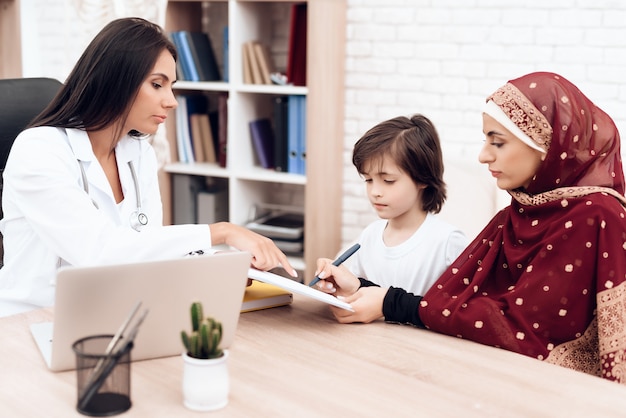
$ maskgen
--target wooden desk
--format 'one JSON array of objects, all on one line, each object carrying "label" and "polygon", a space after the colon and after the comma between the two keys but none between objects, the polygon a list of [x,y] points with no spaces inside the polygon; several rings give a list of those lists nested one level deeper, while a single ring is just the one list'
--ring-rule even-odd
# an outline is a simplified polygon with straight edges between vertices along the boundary
[{"label": "wooden desk", "polygon": [[[296,295],[292,306],[242,314],[229,361],[231,392],[228,407],[210,414],[215,417],[398,417],[403,416],[446,417],[608,417],[626,416],[626,388],[614,383],[505,351],[411,327],[384,323],[343,325],[336,323],[325,305]],[[63,417],[82,416],[75,411],[76,391],[75,372],[51,373],[46,367],[30,334],[28,324],[51,319],[51,311],[41,310],[0,319],[2,334],[0,346],[0,417]],[[182,358],[176,357],[134,362],[131,371],[131,398],[134,406],[123,417],[197,417],[202,415],[186,409],[182,404],[181,392]]]}]

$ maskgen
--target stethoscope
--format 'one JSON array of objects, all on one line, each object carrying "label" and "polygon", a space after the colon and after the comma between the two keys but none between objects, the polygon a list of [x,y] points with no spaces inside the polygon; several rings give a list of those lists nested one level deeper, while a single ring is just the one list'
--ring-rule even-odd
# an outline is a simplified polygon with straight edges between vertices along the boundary
[{"label": "stethoscope", "polygon": [[[130,225],[135,231],[140,231],[143,226],[147,225],[148,219],[147,215],[141,210],[141,194],[138,179],[134,167],[133,162],[129,161],[128,163],[133,180],[136,196],[137,208],[130,216]],[[84,190],[89,196],[89,187],[86,174],[82,162],[78,159]],[[97,204],[92,197],[92,201],[95,207],[98,208]]]}]

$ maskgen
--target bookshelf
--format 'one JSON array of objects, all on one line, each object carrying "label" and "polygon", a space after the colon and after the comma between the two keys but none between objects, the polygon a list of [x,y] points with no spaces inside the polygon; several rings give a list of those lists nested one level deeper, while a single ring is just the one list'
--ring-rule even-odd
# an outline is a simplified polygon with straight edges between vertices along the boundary
[{"label": "bookshelf", "polygon": [[[242,44],[252,40],[258,40],[269,46],[275,68],[284,73],[288,51],[288,30],[292,1],[254,1],[250,0],[210,1],[186,1],[170,0],[167,5],[166,31],[188,30],[209,32],[221,71],[224,67],[222,52],[223,27],[228,25],[228,82],[196,82],[180,81],[176,83],[176,94],[205,94],[211,103],[218,94],[228,94],[228,146],[226,167],[210,163],[183,163],[174,161],[166,166],[160,174],[166,224],[172,221],[172,176],[178,174],[200,176],[225,185],[228,189],[229,221],[241,225],[250,220],[251,208],[256,204],[284,205],[302,207],[305,216],[304,255],[289,259],[305,275],[301,277],[306,283],[313,277],[317,258],[322,257],[332,258],[339,250],[341,242],[341,205],[343,161],[343,107],[346,12],[346,0],[308,0],[307,7],[306,86],[286,86],[243,83]],[[263,169],[256,162],[248,128],[249,121],[263,117],[271,117],[273,97],[286,95],[306,95],[306,173],[302,175]],[[170,117],[166,126],[168,140],[174,156],[176,147],[176,130],[174,117]]]}]

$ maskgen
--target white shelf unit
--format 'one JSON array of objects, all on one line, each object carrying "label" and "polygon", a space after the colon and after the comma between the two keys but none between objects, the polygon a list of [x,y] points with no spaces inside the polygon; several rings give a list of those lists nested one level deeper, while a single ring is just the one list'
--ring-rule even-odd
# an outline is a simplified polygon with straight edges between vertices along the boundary
[{"label": "white shelf unit", "polygon": [[[175,1],[169,0],[167,9],[166,30],[205,30],[210,36],[222,70],[222,27],[228,25],[229,48],[228,59],[229,65],[228,82],[176,82],[177,93],[192,92],[213,95],[226,92],[228,96],[228,124],[227,164],[224,169],[217,164],[172,162],[166,166],[161,176],[166,222],[171,222],[171,174],[187,174],[220,179],[227,184],[229,192],[229,221],[241,225],[247,223],[254,204],[281,204],[304,207],[305,231],[304,258],[290,258],[296,268],[304,272],[303,282],[312,280],[317,258],[334,256],[341,246],[341,222],[343,114],[346,0],[311,0],[307,1],[307,86],[252,85],[243,83],[242,58],[242,43],[252,40],[259,40],[271,47],[277,68],[284,71],[279,63],[281,53],[286,61],[287,39],[276,35],[280,28],[288,30],[292,1]],[[305,176],[264,169],[255,164],[254,153],[249,134],[248,121],[263,117],[273,117],[272,98],[281,95],[307,95],[307,170]],[[176,150],[175,125],[168,122],[167,131],[171,149]]]}]

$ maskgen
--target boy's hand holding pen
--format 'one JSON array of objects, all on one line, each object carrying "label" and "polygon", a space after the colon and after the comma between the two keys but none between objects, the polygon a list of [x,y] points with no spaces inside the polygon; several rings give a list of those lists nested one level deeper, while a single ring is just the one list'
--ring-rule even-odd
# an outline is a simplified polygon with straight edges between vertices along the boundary
[{"label": "boy's hand holding pen", "polygon": [[[341,265],[344,262],[351,256],[360,248],[360,244],[357,243],[351,247],[342,254],[334,261],[333,260],[332,265],[337,266]],[[312,287],[318,283],[321,279],[318,274],[318,276],[314,278],[308,286]]]}]

